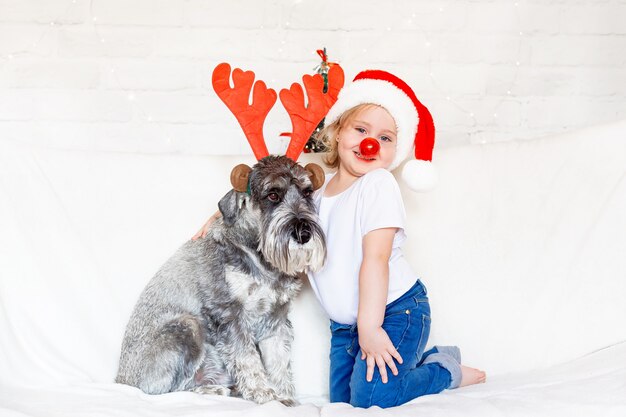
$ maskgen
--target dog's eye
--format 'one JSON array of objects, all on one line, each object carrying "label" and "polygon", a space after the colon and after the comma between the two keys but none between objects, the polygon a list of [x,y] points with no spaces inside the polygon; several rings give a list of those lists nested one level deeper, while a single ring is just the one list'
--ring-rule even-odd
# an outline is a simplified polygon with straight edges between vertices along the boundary
[{"label": "dog's eye", "polygon": [[309,197],[313,194],[313,190],[311,188],[306,188],[308,189],[304,189],[302,192],[305,197]]},{"label": "dog's eye", "polygon": [[267,197],[270,201],[275,202],[281,201],[280,200],[280,198],[278,194],[276,193],[269,193]]}]

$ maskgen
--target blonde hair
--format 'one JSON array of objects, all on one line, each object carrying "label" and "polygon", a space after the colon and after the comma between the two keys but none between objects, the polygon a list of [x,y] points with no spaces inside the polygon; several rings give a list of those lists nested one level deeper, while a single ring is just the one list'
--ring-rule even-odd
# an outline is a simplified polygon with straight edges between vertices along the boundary
[{"label": "blonde hair", "polygon": [[371,103],[363,103],[355,106],[345,111],[332,123],[326,126],[318,133],[317,138],[328,150],[327,154],[324,156],[323,161],[329,168],[336,168],[339,166],[340,160],[338,152],[338,143],[337,139],[341,129],[347,126],[361,111],[375,107],[381,107],[380,105]]}]

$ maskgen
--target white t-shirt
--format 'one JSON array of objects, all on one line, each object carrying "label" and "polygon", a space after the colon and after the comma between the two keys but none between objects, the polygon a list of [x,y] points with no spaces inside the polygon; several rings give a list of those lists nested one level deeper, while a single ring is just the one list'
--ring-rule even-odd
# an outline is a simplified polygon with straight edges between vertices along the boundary
[{"label": "white t-shirt", "polygon": [[393,241],[391,255],[389,261],[389,284],[387,304],[393,302],[411,288],[417,278],[403,256],[401,246],[406,238],[404,230],[405,216],[404,205],[397,182],[391,173],[381,168],[370,172],[361,177],[347,189],[338,195],[327,197],[323,195],[329,180],[334,174],[327,175],[325,183],[315,195],[315,202],[317,206],[321,224],[326,236],[328,254],[324,268],[316,273],[309,272],[309,279],[317,297],[332,320],[344,324],[355,324],[357,319],[359,292],[359,273],[363,256],[363,237],[370,231],[382,228],[398,228]]}]

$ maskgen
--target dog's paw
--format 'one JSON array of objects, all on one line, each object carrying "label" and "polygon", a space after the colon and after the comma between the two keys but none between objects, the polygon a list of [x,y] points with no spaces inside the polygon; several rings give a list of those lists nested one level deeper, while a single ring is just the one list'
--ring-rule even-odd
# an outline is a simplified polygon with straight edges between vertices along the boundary
[{"label": "dog's paw", "polygon": [[284,405],[288,407],[295,407],[299,405],[299,402],[296,400],[292,398],[279,398],[278,401]]},{"label": "dog's paw", "polygon": [[228,387],[216,385],[206,385],[204,386],[199,386],[192,389],[192,391],[199,394],[208,395],[213,395],[230,396],[232,391]]},{"label": "dog's paw", "polygon": [[246,393],[242,393],[243,398],[249,400],[253,401],[259,404],[262,404],[274,400],[278,400],[277,394],[273,389],[269,388],[264,389],[262,388],[257,388]]}]

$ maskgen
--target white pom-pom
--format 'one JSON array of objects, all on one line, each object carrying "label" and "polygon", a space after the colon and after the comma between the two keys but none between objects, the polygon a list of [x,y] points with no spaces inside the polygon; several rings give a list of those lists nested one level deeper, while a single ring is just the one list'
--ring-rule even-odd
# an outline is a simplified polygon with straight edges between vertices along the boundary
[{"label": "white pom-pom", "polygon": [[430,161],[418,160],[410,160],[403,166],[401,175],[403,180],[411,190],[419,192],[428,191],[434,188],[437,182],[437,173]]}]

